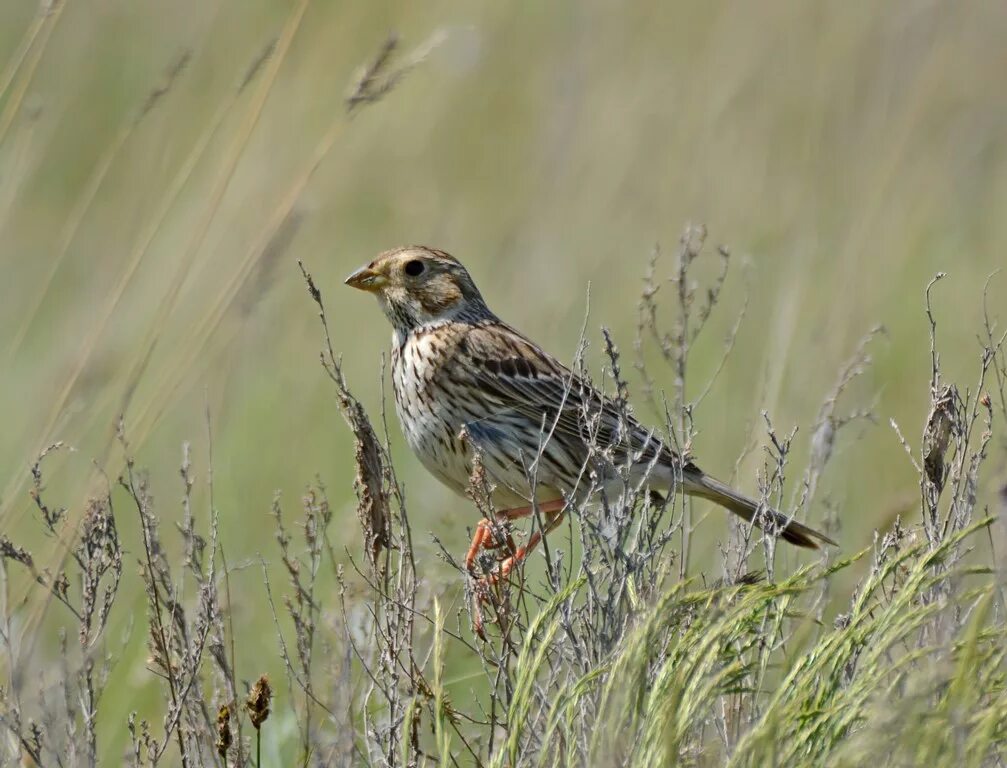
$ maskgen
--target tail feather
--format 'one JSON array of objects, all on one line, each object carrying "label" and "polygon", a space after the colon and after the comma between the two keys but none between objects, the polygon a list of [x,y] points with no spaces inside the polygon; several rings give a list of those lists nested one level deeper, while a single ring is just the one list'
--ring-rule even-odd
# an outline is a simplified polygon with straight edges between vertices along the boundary
[{"label": "tail feather", "polygon": [[[685,476],[685,490],[688,494],[707,499],[736,514],[747,522],[753,522],[761,527],[763,523],[755,516],[759,508],[759,503],[739,493],[725,484],[697,470],[691,473],[687,470]],[[820,543],[838,546],[836,542],[824,534],[790,518],[771,508],[762,513],[772,515],[775,529],[779,537],[790,543],[803,548],[820,549]]]}]

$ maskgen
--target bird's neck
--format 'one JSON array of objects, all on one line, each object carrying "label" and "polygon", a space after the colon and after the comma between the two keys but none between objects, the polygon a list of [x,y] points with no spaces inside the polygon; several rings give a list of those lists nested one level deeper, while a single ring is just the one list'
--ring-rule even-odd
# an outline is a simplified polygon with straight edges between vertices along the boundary
[{"label": "bird's neck", "polygon": [[435,316],[417,318],[407,313],[392,311],[387,313],[393,325],[393,340],[396,347],[401,346],[411,335],[423,335],[443,326],[460,324],[476,326],[499,321],[483,302],[481,300],[464,302],[440,312]]}]

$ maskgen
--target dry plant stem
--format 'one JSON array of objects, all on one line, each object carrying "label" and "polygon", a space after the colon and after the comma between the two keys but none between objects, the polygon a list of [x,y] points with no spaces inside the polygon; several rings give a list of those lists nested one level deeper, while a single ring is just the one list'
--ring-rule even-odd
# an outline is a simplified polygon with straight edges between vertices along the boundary
[{"label": "dry plant stem", "polygon": [[[95,345],[109,318],[123,296],[132,277],[155,238],[179,194],[188,181],[193,171],[203,157],[205,150],[233,104],[229,99],[223,103],[214,118],[202,134],[163,197],[157,212],[142,230],[130,255],[127,268],[110,294],[103,317],[85,339],[76,367],[67,378],[63,388],[54,401],[53,407],[42,431],[43,436],[48,435],[55,426],[66,402],[92,354]],[[13,476],[0,501],[0,520],[9,519],[11,512],[9,500],[17,496],[22,476],[18,474]],[[143,368],[142,364],[129,378],[123,395],[121,412],[125,411]],[[96,462],[97,466],[107,467],[115,439],[111,439],[101,457]],[[54,567],[62,567],[62,561],[70,552],[69,544],[56,553]],[[95,414],[106,413],[106,407],[94,408]],[[34,620],[41,620],[40,612]]]},{"label": "dry plant stem", "polygon": [[[675,382],[675,410],[678,415],[677,433],[685,449],[681,455],[686,457],[692,436],[692,428],[686,393],[688,358],[692,337],[690,333],[690,321],[694,292],[689,283],[689,269],[693,261],[699,256],[705,241],[706,233],[704,227],[694,231],[688,227],[680,241],[677,274],[674,280],[677,289],[678,305],[678,321],[673,338]],[[679,563],[679,576],[684,579],[688,571],[691,548],[692,518],[692,502],[683,501],[682,542]]]},{"label": "dry plant stem", "polygon": [[[597,465],[585,466],[581,479],[592,506],[568,499],[570,523],[549,537],[549,550],[514,569],[510,586],[494,595],[498,623],[487,626],[490,642],[470,643],[460,608],[457,632],[445,628],[445,600],[419,581],[404,493],[389,462],[387,429],[381,439],[348,388],[332,346],[320,292],[305,272],[326,335],[322,359],[355,440],[359,523],[365,535],[348,561],[358,576],[344,574],[326,534],[330,513],[321,481],[306,491],[296,525],[276,509],[279,553],[288,579],[278,610],[289,612],[294,634],[276,614],[271,584],[264,580],[287,673],[283,700],[292,702],[300,731],[278,747],[288,764],[454,765],[778,765],[951,764],[965,753],[974,765],[998,765],[1007,750],[1007,698],[1003,695],[1004,615],[997,563],[973,537],[990,536],[991,519],[972,521],[982,507],[989,456],[999,440],[999,392],[986,390],[1007,378],[1002,334],[987,312],[977,381],[965,387],[940,367],[931,375],[931,414],[909,455],[918,471],[924,524],[910,528],[900,520],[859,554],[786,573],[767,551],[772,582],[744,572],[706,588],[698,578],[681,581],[668,539],[678,535],[677,497],[655,498],[642,483],[600,483]],[[120,579],[121,553],[110,490],[78,510],[59,507],[45,488],[41,460],[31,469],[35,516],[45,534],[70,543],[65,572],[46,571],[19,542],[0,538],[0,659],[7,679],[0,688],[0,764],[101,765],[111,758],[98,754],[109,660],[103,637]],[[233,727],[246,717],[259,726],[269,705],[257,695],[251,711],[220,699],[234,696],[236,673],[223,648],[235,639],[215,595],[219,579],[228,584],[229,569],[216,573],[216,512],[210,475],[209,534],[201,534],[196,475],[187,445],[182,448],[178,558],[162,544],[145,474],[129,460],[121,482],[141,518],[142,574],[149,601],[150,670],[163,684],[164,738],[132,714],[127,722],[131,765],[153,766],[178,744],[183,765],[241,765],[252,762],[234,741]],[[851,384],[868,367],[867,335],[836,379],[818,414],[805,467],[795,468],[794,430],[783,431],[766,416],[767,444],[759,481],[762,499],[781,505],[786,474],[802,474],[791,507],[805,511],[819,495],[843,425],[870,416],[870,408],[843,405],[858,396]],[[58,635],[59,658],[47,674],[37,700],[24,689],[34,670],[23,663],[21,605],[7,591],[12,575],[30,583],[38,600],[63,604],[71,627]],[[618,412],[628,414],[628,388],[615,339],[605,330],[600,388]],[[824,597],[838,572],[871,557],[843,615],[825,621]],[[470,497],[479,513],[491,516],[489,477],[473,472]],[[340,588],[340,607],[326,614],[321,579],[331,563]],[[479,659],[478,680],[450,679],[452,654]],[[522,457],[530,486],[552,425],[543,422],[537,455]],[[343,663],[336,673],[319,676],[325,656]],[[549,520],[542,509],[530,532],[542,532]],[[604,462],[606,445],[594,444],[591,460]],[[932,485],[937,493],[933,516],[924,490]],[[211,671],[200,665],[206,650],[216,663]],[[260,728],[251,754],[261,762]],[[490,556],[476,558],[475,567],[496,565]],[[932,339],[931,361],[939,363],[937,338]],[[934,337],[940,312],[929,311]],[[461,575],[465,565],[442,553]]]},{"label": "dry plant stem", "polygon": [[872,361],[866,350],[869,344],[879,335],[885,333],[885,329],[880,325],[869,331],[861,340],[851,358],[841,370],[833,389],[829,392],[820,408],[812,433],[809,461],[801,488],[801,497],[796,506],[807,516],[817,491],[819,481],[833,455],[836,439],[840,430],[848,424],[864,419],[877,423],[872,408],[855,410],[842,416],[836,416],[839,398],[855,380],[866,372]]},{"label": "dry plant stem", "polygon": [[[227,702],[224,706],[230,711],[237,711],[238,704],[235,637],[231,607],[233,605],[230,586],[230,572],[222,543],[219,548],[227,609],[217,611],[213,624],[212,637],[209,650],[216,664],[219,675],[227,692]],[[207,445],[207,481],[209,509],[215,519],[217,512],[215,497],[214,466],[214,441],[210,409],[208,404],[204,411]],[[235,749],[235,765],[240,766],[244,763],[242,721],[241,717],[235,717],[235,739],[229,738]],[[222,759],[226,768],[227,759],[225,754]],[[227,626],[225,631],[224,620],[226,615]]]},{"label": "dry plant stem", "polygon": [[[120,422],[119,436],[128,465],[119,483],[129,493],[140,518],[143,547],[142,574],[148,598],[152,671],[165,681],[171,703],[164,718],[164,738],[160,741],[150,738],[144,722],[143,744],[148,762],[155,764],[162,758],[172,738],[177,741],[183,766],[201,762],[204,754],[214,755],[216,714],[206,701],[201,682],[204,653],[209,649],[225,677],[229,664],[221,662],[222,622],[216,587],[217,521],[216,510],[210,509],[208,541],[196,534],[190,498],[192,483],[187,445],[183,449],[183,460],[180,473],[185,491],[183,498],[183,522],[179,527],[183,542],[183,572],[176,583],[162,545],[145,478],[136,469]],[[182,602],[187,573],[198,587],[198,609],[191,620]]]},{"label": "dry plant stem", "polygon": [[[13,544],[6,536],[0,537],[0,556],[4,586],[3,631],[0,640],[4,645],[11,674],[9,689],[9,717],[3,719],[38,765],[42,762],[43,729],[31,722],[26,738],[20,720],[20,690],[22,683],[15,675],[29,660],[30,644],[16,652],[10,616],[6,560],[17,562],[45,589],[46,600],[53,596],[68,609],[77,622],[79,666],[72,671],[67,661],[71,653],[64,630],[60,631],[60,654],[66,734],[67,758],[91,765],[97,765],[97,732],[96,719],[100,697],[109,671],[109,659],[100,657],[99,647],[121,580],[123,551],[117,532],[110,493],[90,499],[77,531],[70,529],[71,517],[65,508],[49,506],[44,499],[42,464],[46,457],[63,446],[58,442],[44,450],[31,468],[33,486],[31,494],[47,532],[57,540],[76,542],[70,551],[76,598],[71,595],[71,580],[64,571],[54,576],[46,570],[39,574],[29,551]],[[55,720],[45,711],[45,723],[51,735],[56,736]],[[69,725],[81,720],[82,732],[75,731]],[[59,763],[58,749],[49,747]]]},{"label": "dry plant stem", "polygon": [[41,752],[42,748],[39,740],[32,740],[26,732],[22,719],[22,703],[20,699],[21,682],[18,678],[15,663],[15,631],[11,621],[12,615],[10,604],[9,578],[6,564],[7,556],[0,557],[0,595],[2,599],[0,606],[0,619],[3,623],[0,637],[7,660],[9,676],[5,690],[1,691],[4,707],[0,714],[0,722],[16,741],[21,750],[31,758],[36,765],[42,765]]},{"label": "dry plant stem", "polygon": [[[170,691],[172,711],[180,711],[179,698],[180,684],[175,675],[174,666],[170,660],[170,655],[168,631],[162,622],[163,610],[160,592],[156,585],[159,574],[155,573],[154,558],[155,540],[146,500],[138,487],[134,482],[132,460],[127,459],[127,473],[125,487],[136,501],[140,518],[145,560],[144,564],[148,586],[148,597],[153,602],[152,623],[151,629],[157,651],[165,661],[162,667]],[[174,732],[177,740],[183,768],[189,766],[188,753],[181,728],[174,728],[165,732],[166,741]]]},{"label": "dry plant stem", "polygon": [[327,704],[315,696],[312,690],[312,683],[307,679],[295,668],[294,657],[291,653],[283,631],[273,595],[266,561],[261,560],[260,565],[263,575],[263,582],[266,592],[266,596],[280,648],[281,659],[283,659],[288,680],[294,682],[309,702],[324,710],[334,720],[338,716]]},{"label": "dry plant stem", "polygon": [[[672,403],[657,409],[665,411],[667,427],[672,441],[683,460],[688,459],[694,431],[693,416],[700,404],[705,400],[724,367],[729,356],[747,310],[747,296],[725,341],[720,360],[706,383],[694,399],[689,396],[689,358],[691,349],[709,323],[727,280],[731,261],[730,251],[722,246],[716,250],[720,260],[718,272],[700,299],[700,283],[693,275],[693,268],[704,252],[706,233],[705,227],[689,225],[681,235],[673,274],[668,280],[675,288],[675,319],[670,330],[666,331],[660,327],[658,297],[663,284],[656,275],[662,255],[661,246],[656,246],[651,255],[644,278],[644,287],[638,307],[637,331],[634,346],[636,353],[635,366],[643,378],[645,393],[653,406],[658,407],[655,395],[655,378],[647,371],[643,355],[645,338],[649,337],[673,372],[674,382]],[[695,524],[692,514],[692,502],[683,495],[681,506],[681,548],[678,566],[679,578],[685,578],[689,572],[691,534]]]},{"label": "dry plant stem", "polygon": [[997,386],[998,398],[1002,417],[1007,420],[1007,360],[1004,349],[1007,338],[1007,329],[996,339],[996,322],[991,318],[988,303],[988,296],[990,284],[994,278],[1000,274],[1002,270],[997,270],[988,276],[983,289],[983,323],[984,333],[983,342],[986,348],[992,350],[992,367]]},{"label": "dry plant stem", "polygon": [[[1001,354],[1006,335],[998,340],[993,337],[988,314],[983,313],[987,334],[982,347],[979,376],[974,390],[966,389],[963,397],[956,386],[942,383],[939,355],[937,351],[937,324],[931,304],[932,288],[946,273],[938,273],[929,283],[926,290],[926,312],[930,328],[931,354],[931,410],[924,428],[921,482],[921,491],[924,503],[924,520],[931,547],[937,547],[950,536],[970,525],[978,482],[978,468],[985,458],[992,433],[992,402],[985,390],[987,376],[991,368],[999,375],[998,359]],[[952,489],[952,499],[945,512],[941,511],[941,496],[949,485]],[[974,443],[975,429],[981,413],[984,417],[985,428]]]},{"label": "dry plant stem", "polygon": [[[324,487],[319,483],[318,487],[309,489],[302,499],[304,518],[303,528],[305,549],[303,558],[295,554],[291,546],[291,538],[284,525],[279,499],[274,497],[273,512],[282,560],[294,595],[284,597],[284,604],[293,623],[296,640],[296,657],[299,669],[296,673],[285,642],[280,634],[284,660],[290,675],[296,680],[304,695],[304,703],[298,719],[301,736],[302,757],[305,761],[319,747],[314,743],[312,707],[318,703],[334,720],[337,716],[330,708],[320,703],[314,688],[312,671],[316,632],[320,616],[320,606],[315,596],[315,588],[325,548],[325,535],[332,516]],[[274,615],[274,622],[279,633],[279,624]]]},{"label": "dry plant stem", "polygon": [[[378,658],[350,643],[372,684],[363,701],[363,709],[367,711],[372,696],[379,693],[387,710],[387,725],[369,724],[368,729],[373,734],[375,751],[386,765],[397,765],[400,753],[406,755],[405,765],[416,765],[423,754],[421,747],[418,695],[426,696],[432,689],[422,676],[422,665],[417,656],[415,618],[418,583],[411,531],[401,488],[392,471],[386,453],[362,407],[349,391],[333,349],[321,293],[304,267],[300,265],[309,292],[317,307],[325,338],[325,347],[321,357],[323,367],[336,388],[339,407],[355,437],[357,474],[354,484],[358,498],[358,515],[363,532],[370,579],[381,586],[380,594],[394,595],[394,600],[379,600],[369,607],[369,622],[377,648],[383,649]],[[344,605],[344,617],[348,624],[351,620]],[[392,506],[398,510],[397,519],[393,519]]]}]

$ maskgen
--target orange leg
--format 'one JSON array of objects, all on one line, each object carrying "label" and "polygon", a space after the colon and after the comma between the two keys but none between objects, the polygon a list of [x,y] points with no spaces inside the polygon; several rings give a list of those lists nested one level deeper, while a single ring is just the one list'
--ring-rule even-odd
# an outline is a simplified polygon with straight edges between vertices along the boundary
[{"label": "orange leg", "polygon": [[[511,552],[514,548],[513,540],[509,533],[505,536],[503,541],[497,538],[494,527],[500,523],[483,518],[478,523],[469,549],[465,558],[465,569],[471,573],[477,557],[482,550],[493,549],[506,545]],[[509,521],[510,517],[504,519]]]},{"label": "orange leg", "polygon": [[516,549],[511,548],[512,554],[501,562],[498,571],[489,578],[496,580],[505,579],[515,567],[521,563],[534,549],[544,537],[562,522],[564,505],[563,500],[558,500],[540,505],[540,511],[545,514],[544,530],[538,530],[534,531],[525,545]]},{"label": "orange leg", "polygon": [[540,542],[543,536],[541,531],[536,530],[532,534],[529,539],[527,544],[511,551],[514,552],[500,563],[499,568],[495,574],[491,574],[488,578],[494,581],[506,579],[512,570],[524,560]]},{"label": "orange leg", "polygon": [[[465,567],[470,573],[479,553],[485,549],[493,549],[506,545],[513,554],[503,562],[507,563],[513,560],[507,567],[507,573],[519,562],[526,557],[541,539],[541,533],[535,531],[527,545],[515,550],[512,539],[509,535],[502,541],[495,537],[494,525],[511,522],[530,516],[534,510],[533,506],[517,508],[494,512],[495,521],[484,518],[478,523],[469,549],[465,558]],[[560,499],[539,504],[539,511],[546,515],[546,533],[558,523],[557,515],[564,507],[565,502]]]},{"label": "orange leg", "polygon": [[[472,574],[476,558],[481,551],[506,545],[511,554],[502,560],[496,572],[478,579],[474,586],[473,625],[476,632],[482,639],[486,639],[483,630],[481,603],[488,601],[490,596],[489,586],[506,579],[514,568],[524,560],[540,542],[543,536],[543,531],[534,531],[525,545],[516,548],[510,535],[503,541],[496,538],[493,528],[496,523],[484,518],[478,524],[465,559],[466,569]],[[545,516],[544,533],[548,533],[561,522],[565,503],[563,498],[539,504],[538,508]],[[508,522],[530,516],[535,511],[533,506],[495,512],[496,522]]]}]

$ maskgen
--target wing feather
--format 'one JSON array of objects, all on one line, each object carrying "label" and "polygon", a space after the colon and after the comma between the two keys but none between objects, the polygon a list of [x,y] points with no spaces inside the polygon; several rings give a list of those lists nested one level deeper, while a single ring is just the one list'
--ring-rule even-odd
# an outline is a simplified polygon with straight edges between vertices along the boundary
[{"label": "wing feather", "polygon": [[489,399],[496,402],[502,415],[522,414],[536,432],[542,429],[554,440],[559,440],[567,451],[574,453],[580,465],[588,458],[590,444],[607,452],[611,461],[618,465],[659,462],[671,465],[674,455],[652,430],[648,430],[633,417],[628,408],[605,396],[596,388],[512,328],[501,323],[473,328],[467,336],[464,352],[469,356],[475,383]]}]

